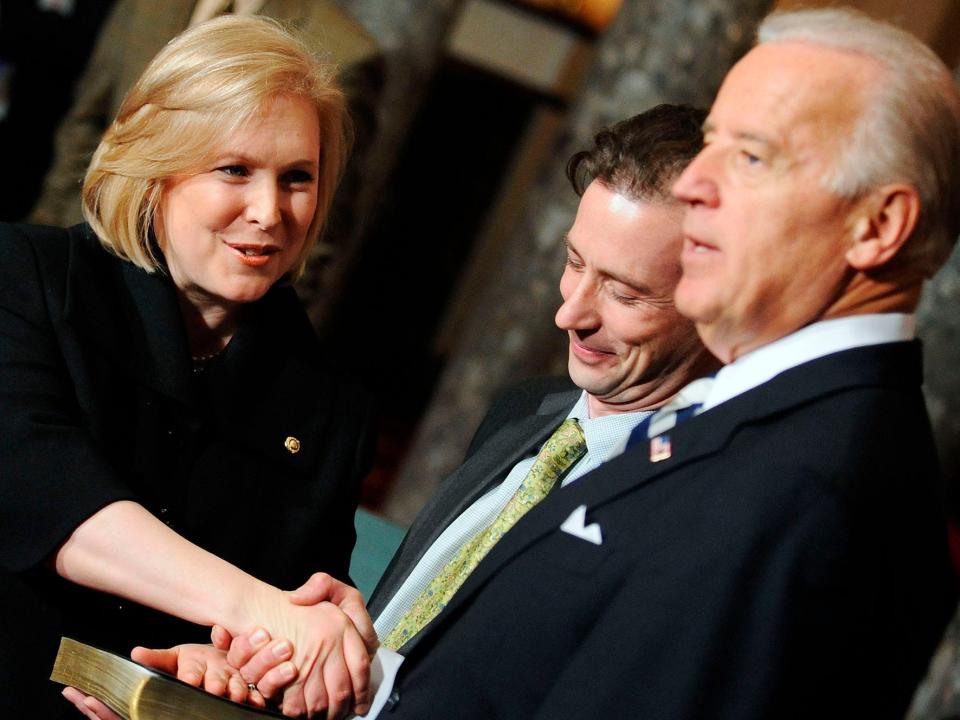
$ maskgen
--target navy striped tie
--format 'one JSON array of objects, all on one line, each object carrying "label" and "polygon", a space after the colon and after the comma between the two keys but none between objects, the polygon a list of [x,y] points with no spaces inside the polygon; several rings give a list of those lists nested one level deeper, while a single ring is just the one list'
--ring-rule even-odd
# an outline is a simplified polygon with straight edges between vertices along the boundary
[{"label": "navy striped tie", "polygon": [[711,375],[691,382],[687,385],[668,403],[647,418],[633,429],[628,439],[627,448],[631,447],[635,444],[660,435],[701,412],[703,404],[709,394],[715,380],[715,376]]}]

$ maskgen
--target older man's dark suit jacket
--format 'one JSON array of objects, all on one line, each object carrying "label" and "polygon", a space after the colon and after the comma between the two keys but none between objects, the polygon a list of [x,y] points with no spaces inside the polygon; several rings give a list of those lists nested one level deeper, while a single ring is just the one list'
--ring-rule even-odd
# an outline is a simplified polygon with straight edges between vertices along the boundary
[{"label": "older man's dark suit jacket", "polygon": [[[673,429],[670,458],[654,463],[644,442],[541,502],[498,543],[434,622],[408,644],[391,701],[381,718],[664,718],[900,718],[954,605],[955,591],[947,557],[936,459],[920,389],[921,367],[918,343],[897,343],[842,352],[804,364]],[[597,546],[559,528],[580,505],[587,506],[586,522],[600,525],[603,541]],[[444,487],[424,515],[444,522],[459,504]],[[521,417],[505,424],[486,444],[500,443],[532,420]],[[419,553],[408,540],[399,557],[407,563]],[[458,472],[464,472],[486,452],[485,443]]]},{"label": "older man's dark suit jacket", "polygon": [[[61,633],[127,653],[136,644],[163,647],[190,637],[205,640],[209,631],[173,621],[160,614],[60,580],[49,566],[51,555],[79,523],[117,499],[135,499],[185,537],[256,576],[283,588],[297,587],[312,571],[325,570],[346,579],[354,538],[353,519],[362,478],[369,466],[374,436],[372,399],[354,384],[326,373],[318,342],[291,288],[272,288],[264,298],[246,307],[239,328],[224,353],[201,374],[194,375],[173,284],[163,272],[150,275],[107,252],[85,224],[69,229],[0,225],[0,717],[53,717],[58,707],[75,714],[47,679]],[[301,440],[296,454],[284,447],[288,435]]]}]

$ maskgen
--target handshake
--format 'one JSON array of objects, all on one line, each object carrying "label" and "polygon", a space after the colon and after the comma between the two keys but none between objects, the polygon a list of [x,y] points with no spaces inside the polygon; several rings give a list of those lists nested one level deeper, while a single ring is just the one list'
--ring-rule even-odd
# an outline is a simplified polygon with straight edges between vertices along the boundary
[{"label": "handshake", "polygon": [[[370,682],[371,661],[379,643],[361,594],[354,588],[323,573],[316,573],[298,589],[284,593],[288,607],[263,607],[258,616],[275,619],[270,624],[273,634],[263,627],[254,627],[235,636],[218,624],[212,628],[210,645],[184,644],[165,649],[133,648],[132,657],[136,662],[173,675],[185,683],[234,701],[265,709],[269,702],[289,717],[324,717],[328,720],[345,717],[352,713],[363,715],[369,711],[372,693]],[[62,693],[90,720],[121,720],[103,702],[69,686]]]}]

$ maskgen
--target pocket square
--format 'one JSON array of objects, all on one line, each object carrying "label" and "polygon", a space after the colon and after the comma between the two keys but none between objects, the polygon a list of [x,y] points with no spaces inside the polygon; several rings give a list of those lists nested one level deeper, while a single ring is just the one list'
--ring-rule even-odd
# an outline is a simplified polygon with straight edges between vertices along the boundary
[{"label": "pocket square", "polygon": [[581,505],[573,511],[561,526],[561,530],[574,536],[597,545],[602,545],[602,536],[600,526],[596,523],[585,526],[585,518],[587,509],[587,505]]}]

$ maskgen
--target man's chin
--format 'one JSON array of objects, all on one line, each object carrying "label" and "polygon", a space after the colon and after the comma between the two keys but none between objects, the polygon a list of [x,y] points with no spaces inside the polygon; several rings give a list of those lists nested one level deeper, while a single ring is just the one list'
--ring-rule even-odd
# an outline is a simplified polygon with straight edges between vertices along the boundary
[{"label": "man's chin", "polygon": [[681,315],[690,320],[696,322],[706,321],[715,315],[718,309],[718,304],[710,288],[694,281],[685,282],[683,278],[674,293],[674,306]]},{"label": "man's chin", "polygon": [[568,365],[569,375],[574,384],[594,397],[605,397],[616,390],[618,386],[618,381],[592,368],[586,368],[579,364],[573,359]]}]

